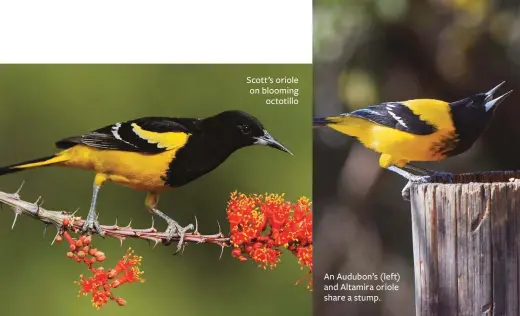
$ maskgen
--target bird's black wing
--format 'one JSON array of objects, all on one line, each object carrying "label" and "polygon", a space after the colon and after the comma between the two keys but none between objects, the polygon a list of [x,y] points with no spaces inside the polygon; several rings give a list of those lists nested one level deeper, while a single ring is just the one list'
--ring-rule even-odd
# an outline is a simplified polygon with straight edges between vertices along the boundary
[{"label": "bird's black wing", "polygon": [[389,102],[371,106],[366,108],[354,111],[346,115],[354,117],[357,117],[368,120],[381,125],[397,129],[409,133],[419,135],[426,135],[434,133],[437,130],[436,127],[426,121],[421,119],[419,115],[415,114],[411,109],[404,104],[399,102]]},{"label": "bird's black wing", "polygon": [[189,135],[197,129],[197,125],[198,119],[166,118],[162,117],[147,117],[125,122],[118,123],[101,128],[80,136],[69,137],[56,142],[57,148],[66,149],[81,144],[102,149],[128,151],[146,153],[158,153],[183,146],[186,142]]}]

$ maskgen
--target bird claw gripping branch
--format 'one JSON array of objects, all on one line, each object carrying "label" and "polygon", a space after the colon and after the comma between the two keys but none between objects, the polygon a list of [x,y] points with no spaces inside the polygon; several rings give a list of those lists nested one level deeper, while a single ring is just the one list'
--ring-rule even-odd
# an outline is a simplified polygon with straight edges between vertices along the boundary
[{"label": "bird claw gripping branch", "polygon": [[82,227],[81,232],[82,234],[87,233],[93,231],[102,237],[105,237],[104,233],[102,230],[98,221],[98,214],[89,212],[87,218],[84,223]]}]

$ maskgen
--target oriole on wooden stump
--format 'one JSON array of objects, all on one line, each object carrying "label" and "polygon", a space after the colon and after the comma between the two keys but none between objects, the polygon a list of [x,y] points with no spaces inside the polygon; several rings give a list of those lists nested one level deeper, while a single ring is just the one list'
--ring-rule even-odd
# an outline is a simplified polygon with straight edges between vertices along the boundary
[{"label": "oriole on wooden stump", "polygon": [[108,180],[134,189],[148,192],[144,203],[148,210],[166,221],[170,238],[177,234],[182,238],[187,231],[194,228],[192,224],[183,227],[157,208],[159,196],[165,189],[183,186],[211,171],[224,162],[232,153],[241,148],[253,145],[264,145],[292,154],[289,150],[271,136],[258,119],[243,111],[226,111],[204,119],[190,118],[146,117],[106,126],[83,135],[65,138],[56,142],[56,146],[63,150],[53,155],[0,168],[0,175],[46,166],[58,166],[92,170],[96,173],[90,209],[83,228],[84,233],[94,228],[102,236],[95,209],[98,193],[102,184]]},{"label": "oriole on wooden stump", "polygon": [[[409,180],[407,185],[403,191],[403,197],[408,201],[411,182],[428,182],[432,176],[442,177],[450,182],[452,174],[424,169],[408,164],[412,161],[437,161],[463,153],[470,148],[487,127],[498,104],[504,100],[512,90],[494,99],[494,94],[506,82],[503,82],[486,93],[481,93],[453,102],[448,102],[432,99],[419,99],[395,102],[386,102],[337,116],[318,118],[314,118],[313,123],[315,127],[322,127],[326,126],[347,135],[354,136],[367,147],[380,153],[379,165],[401,175]],[[402,169],[420,172],[427,176],[417,176]]]}]

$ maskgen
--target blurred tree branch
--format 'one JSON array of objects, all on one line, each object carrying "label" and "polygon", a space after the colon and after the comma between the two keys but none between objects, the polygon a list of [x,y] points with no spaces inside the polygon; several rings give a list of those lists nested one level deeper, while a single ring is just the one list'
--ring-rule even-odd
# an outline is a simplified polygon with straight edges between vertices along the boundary
[{"label": "blurred tree branch", "polygon": [[[14,228],[19,215],[25,215],[42,222],[47,226],[52,225],[57,228],[57,234],[53,241],[64,231],[72,231],[76,233],[80,232],[84,222],[82,218],[77,216],[73,213],[62,211],[47,210],[41,206],[40,199],[32,203],[21,199],[19,194],[23,185],[16,192],[12,193],[0,192],[0,206],[4,204],[10,207],[15,212],[15,218],[11,227]],[[182,237],[178,235],[168,241],[167,233],[158,231],[154,226],[152,216],[152,227],[141,229],[131,228],[130,223],[124,227],[117,226],[117,222],[112,225],[99,225],[106,236],[119,239],[121,243],[127,238],[135,238],[154,242],[156,246],[160,242],[164,245],[168,245],[172,242],[180,242],[184,245],[188,243],[200,243],[215,244],[221,246],[222,248],[230,246],[230,238],[223,235],[219,225],[219,233],[208,235],[203,235],[198,232],[198,224],[195,225],[195,231],[192,233],[187,233]],[[63,226],[64,221],[69,225]]]}]

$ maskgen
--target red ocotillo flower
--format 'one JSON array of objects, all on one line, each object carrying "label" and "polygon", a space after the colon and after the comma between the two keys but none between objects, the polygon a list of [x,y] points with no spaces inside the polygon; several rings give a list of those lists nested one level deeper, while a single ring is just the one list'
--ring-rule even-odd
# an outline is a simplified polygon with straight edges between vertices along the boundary
[{"label": "red ocotillo flower", "polygon": [[[232,255],[242,261],[252,259],[258,263],[264,268],[275,268],[280,259],[283,247],[289,250],[297,257],[302,268],[308,267],[310,276],[312,272],[312,213],[310,200],[304,197],[300,198],[295,204],[285,200],[283,195],[274,194],[258,195],[249,195],[233,192],[227,207],[228,220],[230,224],[230,235],[231,243],[234,247]],[[312,288],[312,278],[307,287]]]},{"label": "red ocotillo flower", "polygon": [[[143,272],[139,269],[141,262],[141,257],[134,255],[133,250],[129,249],[123,257],[118,262],[114,268],[107,270],[102,267],[94,267],[94,264],[103,262],[106,258],[104,253],[93,247],[91,243],[91,236],[79,236],[79,238],[73,238],[67,231],[63,231],[63,236],[68,242],[70,251],[67,253],[67,257],[77,262],[86,264],[91,275],[88,277],[80,274],[80,280],[75,282],[80,286],[79,294],[84,295],[91,294],[93,304],[96,308],[100,308],[110,300],[114,301],[121,306],[125,306],[126,302],[123,298],[117,297],[112,293],[113,289],[125,284],[129,284],[137,281],[141,282],[145,281],[140,277]],[[69,226],[69,220],[65,219],[63,223],[64,227]],[[57,236],[56,241],[61,241],[63,237]]]}]

